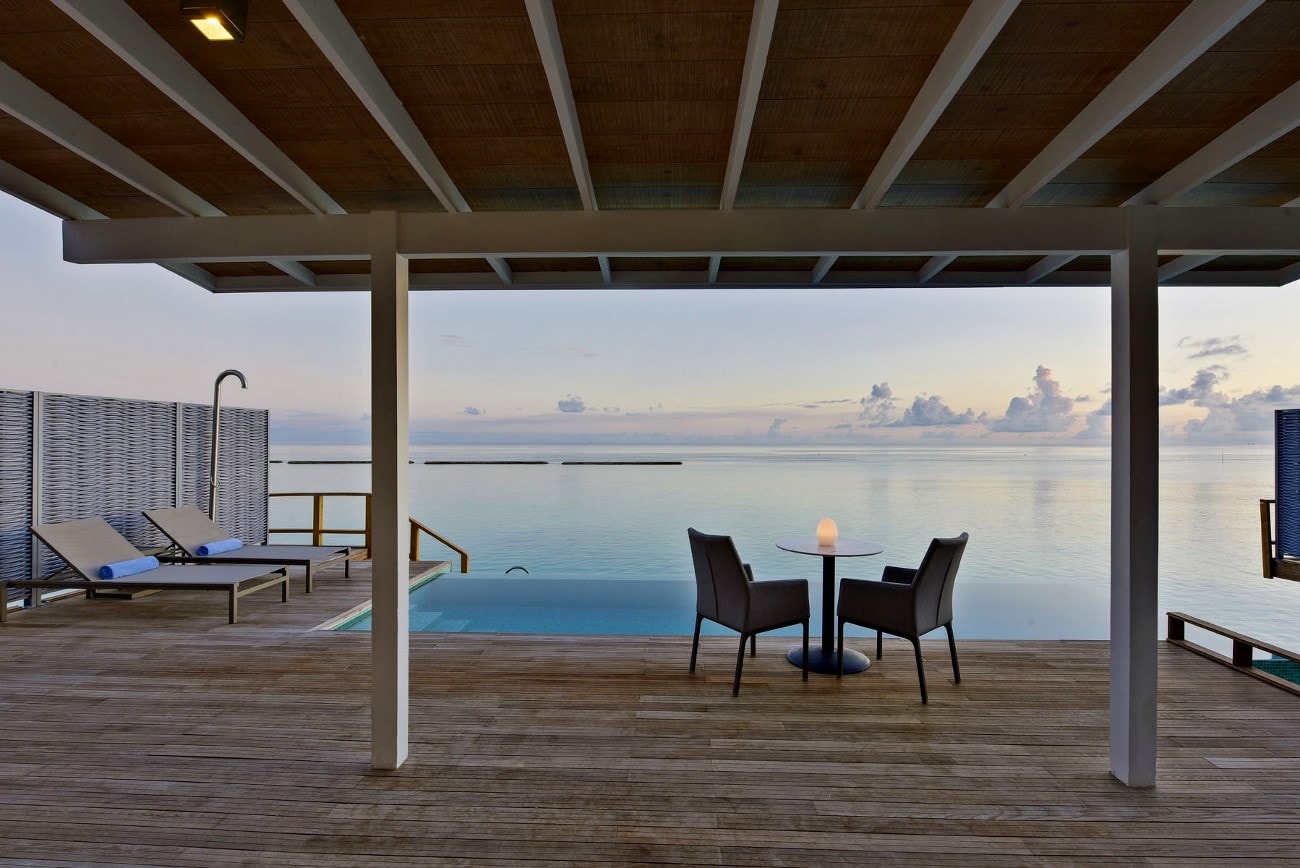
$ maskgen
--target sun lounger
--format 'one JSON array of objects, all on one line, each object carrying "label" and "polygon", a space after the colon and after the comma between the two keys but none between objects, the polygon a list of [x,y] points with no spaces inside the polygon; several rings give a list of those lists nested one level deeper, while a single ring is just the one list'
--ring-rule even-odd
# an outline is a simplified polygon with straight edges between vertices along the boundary
[{"label": "sun lounger", "polygon": [[231,535],[193,506],[145,510],[143,514],[180,548],[188,558],[209,562],[236,563],[264,563],[303,567],[306,575],[305,584],[306,593],[312,593],[314,575],[319,569],[343,560],[345,577],[350,575],[350,559],[354,552],[347,546],[269,545],[242,546],[234,550],[210,554],[199,551],[201,546],[230,539]]},{"label": "sun lounger", "polygon": [[[139,559],[142,553],[101,518],[87,519],[34,526],[30,531],[67,563],[74,573],[42,579],[16,580],[0,580],[0,601],[7,599],[7,586],[56,589],[81,588],[93,593],[97,588],[113,588],[135,590],[213,590],[227,593],[229,601],[229,623],[237,623],[238,598],[265,588],[281,585],[282,601],[288,601],[288,576],[285,567],[266,564],[166,564],[122,578],[102,579],[99,571],[106,565]],[[5,619],[5,607],[0,605],[0,621]]]}]

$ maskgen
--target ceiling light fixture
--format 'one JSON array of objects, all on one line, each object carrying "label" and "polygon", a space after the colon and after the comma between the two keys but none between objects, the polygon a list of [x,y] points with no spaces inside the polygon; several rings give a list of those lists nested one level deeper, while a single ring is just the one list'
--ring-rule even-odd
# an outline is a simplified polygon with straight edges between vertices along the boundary
[{"label": "ceiling light fixture", "polygon": [[245,32],[247,11],[247,0],[208,0],[204,3],[197,0],[181,0],[180,11],[209,41],[243,41]]}]

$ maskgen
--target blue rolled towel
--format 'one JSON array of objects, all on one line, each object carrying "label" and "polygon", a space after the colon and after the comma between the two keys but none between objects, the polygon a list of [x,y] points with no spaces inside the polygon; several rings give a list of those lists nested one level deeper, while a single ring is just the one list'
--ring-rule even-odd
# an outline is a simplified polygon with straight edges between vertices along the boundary
[{"label": "blue rolled towel", "polygon": [[242,540],[235,538],[229,538],[209,542],[199,545],[196,550],[198,556],[204,557],[240,549],[243,545]]},{"label": "blue rolled towel", "polygon": [[160,564],[157,558],[152,556],[143,556],[137,558],[106,564],[100,567],[98,574],[101,579],[117,579],[150,571],[158,568]]}]

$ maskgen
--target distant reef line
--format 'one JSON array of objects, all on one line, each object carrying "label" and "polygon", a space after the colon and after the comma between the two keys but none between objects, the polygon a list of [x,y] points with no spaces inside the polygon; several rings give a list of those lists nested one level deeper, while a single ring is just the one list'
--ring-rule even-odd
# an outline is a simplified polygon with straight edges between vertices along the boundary
[{"label": "distant reef line", "polygon": [[[544,460],[428,460],[421,462],[410,460],[408,464],[422,463],[426,465],[545,465],[556,463],[567,466],[681,466],[684,462],[680,460],[622,460],[608,461],[586,460],[570,460],[555,462]],[[269,464],[310,465],[371,465],[371,460],[295,459],[270,459]]]}]

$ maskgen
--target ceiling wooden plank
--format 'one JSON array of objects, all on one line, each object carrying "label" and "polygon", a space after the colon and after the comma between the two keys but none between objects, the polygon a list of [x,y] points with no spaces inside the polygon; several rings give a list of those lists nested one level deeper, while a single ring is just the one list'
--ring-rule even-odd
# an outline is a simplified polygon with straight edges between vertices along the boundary
[{"label": "ceiling wooden plank", "polygon": [[423,180],[448,210],[466,212],[469,207],[405,108],[343,14],[332,0],[284,0],[286,6]]},{"label": "ceiling wooden plank", "polygon": [[[877,206],[948,106],[950,102],[1019,4],[1020,0],[974,0],[914,100],[851,207],[856,208],[873,208]],[[834,265],[834,258],[822,257],[813,269],[813,283],[820,282]]]},{"label": "ceiling wooden plank", "polygon": [[92,163],[181,214],[196,216],[222,216],[223,212],[182,185],[4,63],[0,63],[0,108]]},{"label": "ceiling wooden plank", "polygon": [[759,97],[762,86],[778,8],[779,0],[755,0],[735,117],[720,201],[721,210],[730,210],[734,207]]},{"label": "ceiling wooden plank", "polygon": [[584,209],[597,210],[595,194],[583,139],[554,10],[551,0],[525,0],[528,13],[557,114]]},{"label": "ceiling wooden plank", "polygon": [[[598,210],[594,186],[564,55],[552,0],[525,0],[534,35],[550,89],[579,193],[584,209],[590,211]],[[611,278],[608,257],[599,257],[599,268],[607,284]]]},{"label": "ceiling wooden plank", "polygon": [[0,161],[0,189],[24,202],[61,218],[69,219],[104,219],[105,215],[7,162]]},{"label": "ceiling wooden plank", "polygon": [[1260,0],[1194,0],[1191,4],[1088,104],[990,203],[988,207],[1015,207],[1022,204],[1069,165],[1264,2]]},{"label": "ceiling wooden plank", "polygon": [[[449,211],[469,212],[469,206],[411,117],[341,11],[333,0],[285,0],[285,5],[348,84],[430,189]],[[489,263],[504,283],[511,283],[511,270],[503,260],[489,257]]]},{"label": "ceiling wooden plank", "polygon": [[315,213],[343,214],[343,208],[336,202],[149,25],[122,0],[52,0],[55,4],[150,82],[198,120],[304,206]]}]

